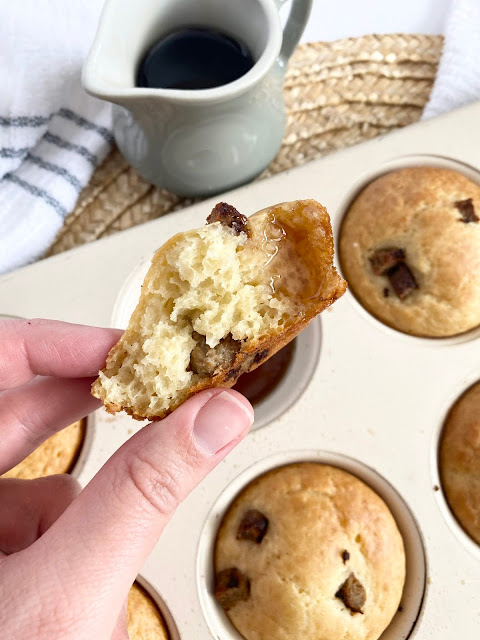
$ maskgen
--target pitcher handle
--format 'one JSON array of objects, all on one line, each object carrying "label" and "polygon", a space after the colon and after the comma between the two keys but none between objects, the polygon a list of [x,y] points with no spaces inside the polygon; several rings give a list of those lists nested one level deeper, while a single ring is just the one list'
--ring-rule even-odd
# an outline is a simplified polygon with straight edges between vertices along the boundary
[{"label": "pitcher handle", "polygon": [[[288,61],[300,39],[310,16],[313,0],[293,0],[288,19],[283,32],[283,41],[278,60],[281,67],[285,68]],[[279,10],[286,0],[275,0]]]}]

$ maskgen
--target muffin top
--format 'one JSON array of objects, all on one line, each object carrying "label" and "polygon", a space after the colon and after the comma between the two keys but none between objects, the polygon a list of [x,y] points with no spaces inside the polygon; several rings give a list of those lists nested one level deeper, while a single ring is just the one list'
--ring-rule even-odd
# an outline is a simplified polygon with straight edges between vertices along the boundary
[{"label": "muffin top", "polygon": [[162,615],[156,604],[147,592],[136,582],[132,586],[129,592],[127,607],[127,627],[130,640],[169,640],[169,635]]},{"label": "muffin top", "polygon": [[479,473],[480,465],[480,382],[477,382],[461,396],[450,411],[445,423],[441,439],[439,457],[441,479],[443,488],[449,505],[460,524],[475,541],[480,545],[480,477]]},{"label": "muffin top", "polygon": [[382,321],[394,328],[407,333],[427,337],[445,337],[465,332],[480,325],[480,186],[456,171],[429,167],[414,167],[391,172],[371,182],[354,200],[343,221],[340,240],[340,257],[345,276],[354,294],[366,309]]},{"label": "muffin top", "polygon": [[13,468],[6,472],[2,477],[24,479],[34,479],[40,477],[68,472],[73,468],[81,449],[85,435],[85,419],[76,422],[59,432],[51,436],[26,458]]},{"label": "muffin top", "polygon": [[234,500],[221,522],[215,545],[215,595],[235,627],[248,640],[267,639],[272,640],[332,640],[347,638],[358,640],[377,640],[388,625],[398,609],[405,579],[405,556],[402,538],[391,513],[380,497],[356,477],[336,467],[314,463],[298,463],[274,469],[254,480]]}]

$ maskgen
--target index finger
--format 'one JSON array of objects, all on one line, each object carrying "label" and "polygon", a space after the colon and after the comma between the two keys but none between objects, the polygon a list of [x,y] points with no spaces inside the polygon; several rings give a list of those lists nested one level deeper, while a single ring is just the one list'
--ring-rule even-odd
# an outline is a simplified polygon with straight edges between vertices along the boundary
[{"label": "index finger", "polygon": [[123,332],[119,330],[86,326],[51,320],[0,320],[0,391],[13,388],[26,383],[37,375],[69,378],[94,377],[104,365],[109,350],[118,340]]}]

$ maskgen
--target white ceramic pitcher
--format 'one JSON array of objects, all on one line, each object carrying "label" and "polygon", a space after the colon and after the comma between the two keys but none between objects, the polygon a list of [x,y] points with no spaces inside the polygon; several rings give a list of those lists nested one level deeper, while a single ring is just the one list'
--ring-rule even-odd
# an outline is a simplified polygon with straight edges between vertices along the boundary
[{"label": "white ceramic pitcher", "polygon": [[[286,64],[300,37],[310,13],[312,0],[294,0],[287,23],[283,33],[278,10],[286,0],[106,0],[96,37],[83,69],[83,85],[90,94],[114,103],[114,134],[118,146],[130,164],[152,183],[182,195],[192,196],[213,194],[247,182],[260,173],[272,160],[280,147],[285,124],[283,85]],[[136,71],[145,53],[160,38],[179,27],[202,26],[217,29],[246,43],[256,63],[245,75],[226,85],[200,90],[141,88],[135,86]]]}]

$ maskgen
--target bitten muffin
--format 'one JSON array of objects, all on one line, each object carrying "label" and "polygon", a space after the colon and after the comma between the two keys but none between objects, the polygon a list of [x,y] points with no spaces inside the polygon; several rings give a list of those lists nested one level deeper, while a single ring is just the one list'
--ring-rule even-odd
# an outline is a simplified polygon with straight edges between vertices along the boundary
[{"label": "bitten muffin", "polygon": [[476,543],[480,545],[480,381],[465,392],[454,405],[448,414],[442,434],[439,453],[439,461],[442,486],[449,505],[460,524]]},{"label": "bitten muffin", "polygon": [[210,387],[232,387],[242,374],[255,369],[289,342],[319,313],[338,299],[345,292],[346,284],[339,276],[333,264],[333,240],[329,216],[326,210],[313,199],[278,204],[260,211],[247,218],[226,202],[217,204],[209,215],[205,226],[175,235],[156,252],[143,284],[139,302],[122,337],[109,353],[105,366],[92,386],[93,395],[101,399],[111,414],[123,410],[138,419],[164,417],[195,393]]},{"label": "bitten muffin", "polygon": [[340,241],[340,256],[344,274],[354,294],[366,309],[380,320],[401,332],[428,337],[446,337],[465,332],[480,325],[480,187],[456,171],[429,167],[414,167],[391,172],[371,182],[356,198],[346,214],[342,225]]},{"label": "bitten muffin", "polygon": [[152,598],[136,581],[130,588],[127,605],[127,628],[130,640],[169,640],[169,634],[161,612]]},{"label": "bitten muffin", "polygon": [[50,437],[26,458],[13,468],[5,473],[2,477],[24,479],[33,479],[44,476],[65,473],[71,471],[78,457],[84,440],[86,428],[85,420],[80,420]]},{"label": "bitten muffin", "polygon": [[255,479],[236,497],[223,518],[217,536],[214,555],[215,581],[215,596],[233,624],[246,640],[377,640],[398,610],[405,580],[405,557],[403,541],[393,517],[382,499],[359,479],[338,468],[316,463],[298,463],[275,469]]}]

